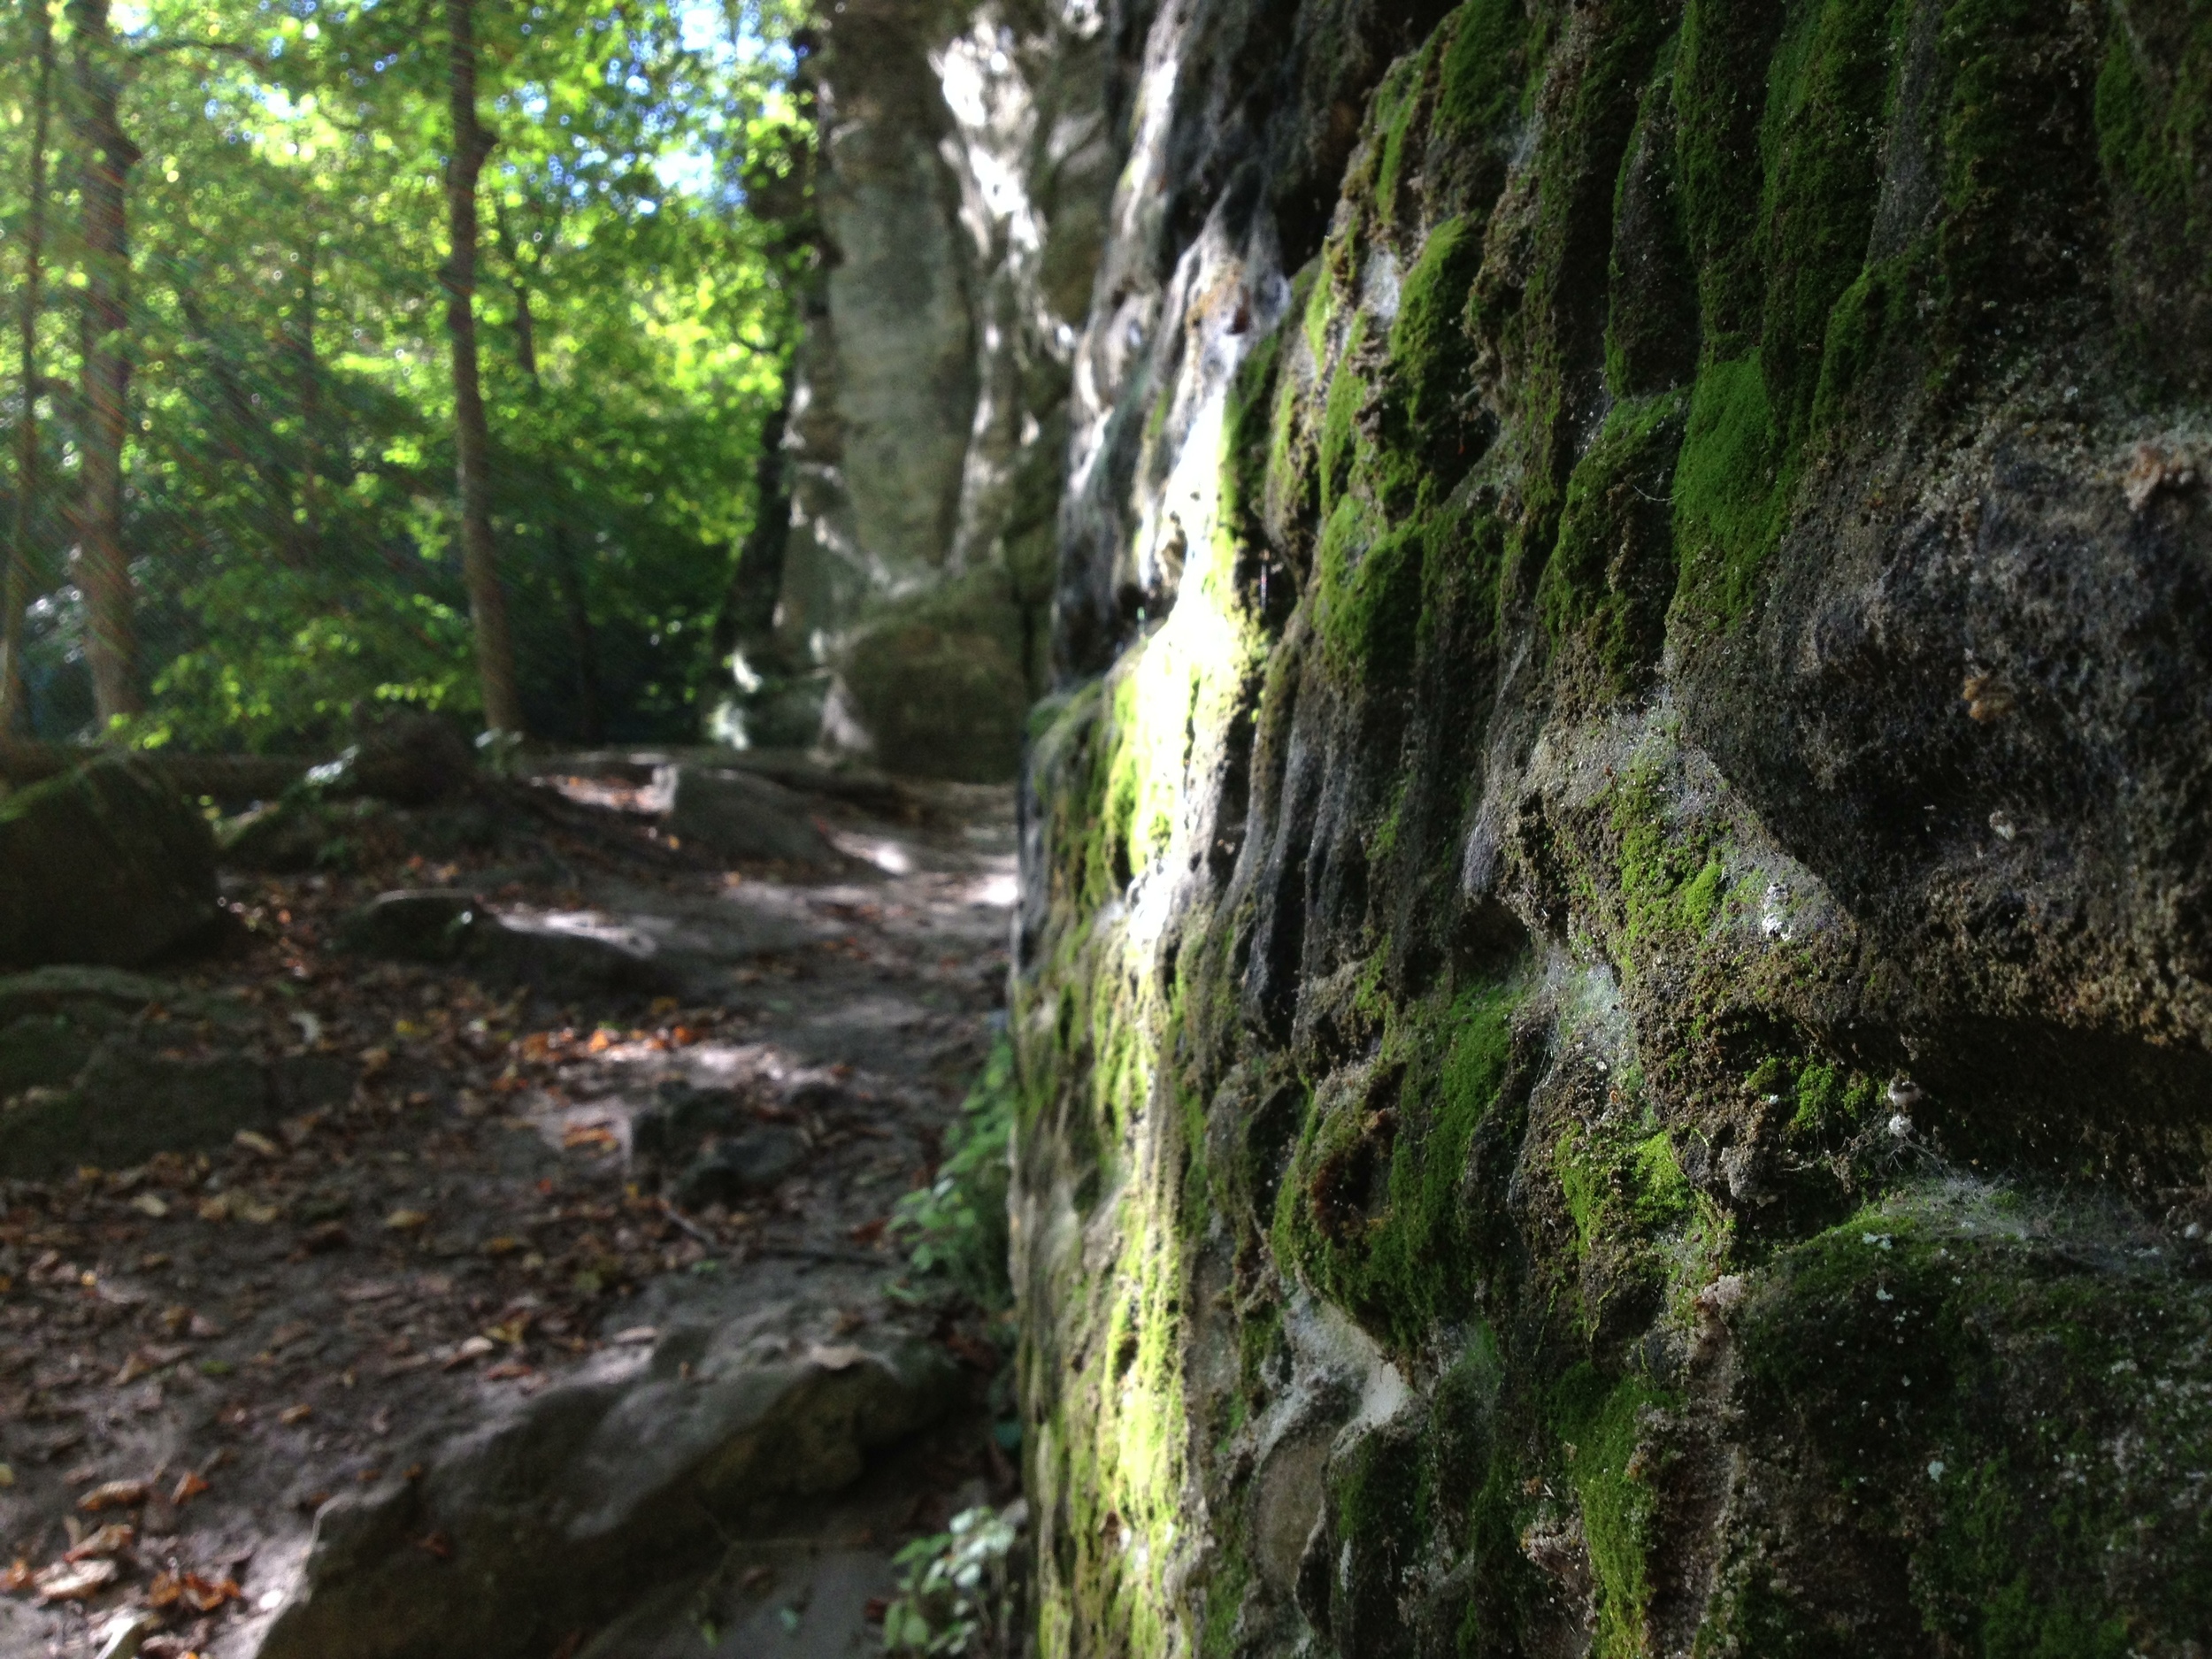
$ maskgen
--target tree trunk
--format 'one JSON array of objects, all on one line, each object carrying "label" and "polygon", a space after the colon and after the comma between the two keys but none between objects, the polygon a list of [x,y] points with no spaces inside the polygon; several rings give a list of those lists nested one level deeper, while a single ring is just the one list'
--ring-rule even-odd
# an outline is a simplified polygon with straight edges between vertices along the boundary
[{"label": "tree trunk", "polygon": [[519,735],[524,731],[504,598],[498,575],[490,512],[488,426],[482,400],[473,309],[478,236],[477,187],[481,167],[495,142],[478,119],[472,0],[447,0],[452,150],[445,177],[451,254],[443,276],[452,351],[456,426],[457,482],[461,519],[464,577],[469,595],[486,725],[492,733]]},{"label": "tree trunk", "polygon": [[75,117],[80,145],[85,276],[82,319],[82,498],[79,519],[79,580],[88,613],[87,654],[92,674],[96,717],[103,726],[139,710],[134,585],[122,541],[123,468],[131,363],[127,342],[129,262],[126,216],[127,174],[141,155],[119,128],[122,72],[109,21],[107,0],[69,0],[78,95]]},{"label": "tree trunk", "polygon": [[55,52],[49,0],[30,0],[36,59],[25,244],[25,273],[19,315],[22,413],[19,424],[14,523],[4,576],[0,578],[0,737],[13,732],[27,718],[27,698],[21,662],[33,572],[36,505],[40,493],[41,455],[37,409],[40,389],[37,338],[41,305],[46,192],[46,162]]},{"label": "tree trunk", "polygon": [[315,335],[317,296],[317,241],[311,230],[304,241],[301,266],[301,281],[289,339],[297,371],[297,396],[301,430],[299,482],[291,547],[296,564],[311,565],[319,553],[321,535],[320,467],[322,464],[320,377]]}]

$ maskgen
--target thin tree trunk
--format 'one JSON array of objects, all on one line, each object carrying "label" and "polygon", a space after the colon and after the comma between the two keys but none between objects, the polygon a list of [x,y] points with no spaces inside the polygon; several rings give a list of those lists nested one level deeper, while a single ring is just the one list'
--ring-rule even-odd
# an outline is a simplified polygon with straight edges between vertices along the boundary
[{"label": "thin tree trunk", "polygon": [[119,128],[121,74],[105,0],[69,0],[78,91],[76,117],[81,152],[85,276],[82,322],[82,503],[79,516],[80,580],[88,614],[87,653],[93,679],[96,714],[102,726],[139,710],[134,585],[122,539],[123,468],[131,363],[127,339],[129,268],[126,214],[127,174],[141,155]]},{"label": "thin tree trunk", "polygon": [[478,119],[472,0],[447,0],[452,150],[445,178],[451,254],[443,276],[452,353],[456,414],[457,485],[460,505],[464,577],[469,594],[486,726],[494,733],[520,735],[523,727],[504,595],[500,583],[491,524],[488,426],[482,399],[473,309],[478,236],[477,187],[481,167],[495,142]]},{"label": "thin tree trunk", "polygon": [[229,435],[221,447],[231,459],[256,474],[265,503],[266,524],[274,549],[288,557],[291,552],[294,483],[271,423],[255,408],[251,394],[224,352],[204,308],[196,296],[196,276],[188,260],[173,255],[166,262],[179,275],[173,287],[188,337],[197,342],[205,354],[206,367],[216,386],[227,421]]},{"label": "thin tree trunk", "polygon": [[37,337],[41,304],[46,197],[46,164],[55,51],[49,0],[29,0],[37,65],[32,123],[24,280],[19,313],[21,417],[19,423],[14,522],[4,578],[0,578],[0,737],[13,732],[23,723],[28,709],[22,664],[33,570],[36,504],[40,495],[41,453],[37,409],[40,393]]},{"label": "thin tree trunk", "polygon": [[321,383],[315,334],[317,297],[317,241],[311,230],[305,240],[302,260],[302,279],[290,339],[298,373],[297,396],[302,428],[298,496],[293,547],[296,563],[311,565],[319,553],[321,536],[320,469],[321,464]]}]

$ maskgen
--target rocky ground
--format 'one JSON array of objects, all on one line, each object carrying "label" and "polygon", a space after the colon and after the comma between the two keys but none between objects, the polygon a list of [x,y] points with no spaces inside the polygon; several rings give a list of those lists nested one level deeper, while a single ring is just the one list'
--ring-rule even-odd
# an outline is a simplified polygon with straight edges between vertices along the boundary
[{"label": "rocky ground", "polygon": [[[197,1145],[15,1174],[0,1195],[0,1655],[551,1655],[874,1651],[896,1547],[972,1504],[1012,1498],[1014,1472],[994,1432],[999,1356],[979,1317],[896,1283],[905,1258],[886,1225],[895,1199],[929,1179],[999,1018],[1014,881],[1011,795],[949,788],[806,799],[837,853],[819,869],[726,861],[670,830],[633,768],[541,782],[532,808],[478,804],[469,833],[401,812],[363,813],[333,870],[225,876],[231,945],[157,977],[57,972],[0,981],[0,1026],[100,1037],[110,1083],[19,1091],[8,1114],[27,1132],[83,1099],[163,1100]],[[416,961],[364,954],[359,907],[402,887],[460,895]],[[504,951],[435,949],[461,924],[497,928]]]}]

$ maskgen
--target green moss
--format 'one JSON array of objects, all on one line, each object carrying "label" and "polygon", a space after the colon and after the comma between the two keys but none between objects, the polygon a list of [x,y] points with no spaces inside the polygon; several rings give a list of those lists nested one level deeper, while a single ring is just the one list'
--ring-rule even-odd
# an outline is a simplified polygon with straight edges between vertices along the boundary
[{"label": "green moss", "polygon": [[1745,1409],[1774,1455],[1834,1494],[1838,1512],[1872,1549],[1909,1551],[1909,1606],[1924,1629],[1956,1651],[2013,1659],[2150,1651],[2197,1627],[2212,1592],[2212,1547],[2191,1507],[2170,1502],[2175,1482],[2212,1459],[2212,1410],[2203,1404],[2202,1358],[2212,1338],[2212,1294],[2115,1237],[2069,1232],[2032,1205],[1998,1205],[1984,1190],[1956,1184],[1901,1195],[1783,1253],[1740,1325]]},{"label": "green moss", "polygon": [[1733,624],[1749,611],[1764,560],[1779,542],[1799,468],[1770,403],[1766,377],[1757,355],[1707,365],[1695,382],[1674,480],[1674,530],[1680,570],[1675,604],[1677,614],[1697,624]]},{"label": "green moss", "polygon": [[1324,407],[1319,449],[1320,508],[1325,518],[1333,515],[1348,490],[1360,442],[1359,417],[1369,397],[1369,388],[1354,360],[1365,337],[1368,319],[1363,312],[1354,317],[1342,357],[1330,377]]},{"label": "green moss", "polygon": [[1530,28],[1529,9],[1523,0],[1467,0],[1438,32],[1449,32],[1449,42],[1441,55],[1434,119],[1440,138],[1476,142],[1504,134],[1520,115],[1524,50]]},{"label": "green moss", "polygon": [[[2106,188],[2115,205],[2116,298],[2143,361],[2164,377],[2200,380],[2212,348],[2212,316],[2202,303],[2203,273],[2212,261],[2212,195],[2200,158],[2212,150],[2212,15],[2194,7],[2178,42],[2146,39],[2124,12],[2113,12],[2095,91],[2094,117]],[[2177,347],[2186,354],[2182,375],[2172,374]]]},{"label": "green moss", "polygon": [[1680,199],[1673,103],[1674,37],[1662,50],[1655,75],[1640,97],[1635,123],[1615,185],[1613,242],[1609,262],[1605,351],[1607,386],[1615,397],[1630,398],[1665,391],[1689,382],[1698,358],[1698,315],[1696,286]]},{"label": "green moss", "polygon": [[1696,265],[1702,332],[1709,359],[1740,357],[1756,337],[1763,309],[1765,238],[1760,235],[1759,213],[1765,186],[1759,136],[1765,109],[1755,90],[1766,85],[1769,60],[1785,14],[1784,7],[1746,5],[1729,0],[1687,0],[1683,12],[1675,66],[1674,96],[1681,202],[1691,255]]},{"label": "green moss", "polygon": [[1315,622],[1325,661],[1351,684],[1377,674],[1386,680],[1400,680],[1411,668],[1420,612],[1423,565],[1427,548],[1427,526],[1421,521],[1379,530],[1377,514],[1356,498],[1345,497],[1325,525],[1317,564]]},{"label": "green moss", "polygon": [[1373,186],[1373,201],[1379,219],[1386,225],[1395,225],[1400,218],[1398,193],[1407,165],[1409,147],[1418,143],[1421,127],[1417,120],[1425,105],[1424,91],[1431,77],[1440,46],[1440,33],[1432,33],[1417,53],[1394,65],[1376,93],[1372,123],[1382,134],[1381,150]]},{"label": "green moss", "polygon": [[1598,1659],[1635,1659],[1646,1652],[1647,1616],[1654,1588],[1648,1566],[1659,1504],[1650,1455],[1640,1453],[1646,1413],[1677,1404],[1673,1397],[1635,1375],[1611,1383],[1586,1363],[1570,1371],[1554,1390],[1552,1429],[1563,1448],[1568,1472],[1582,1512],[1585,1538],[1596,1582],[1597,1632],[1591,1652]]},{"label": "green moss", "polygon": [[1625,770],[1615,788],[1609,822],[1617,844],[1617,887],[1620,896],[1624,956],[1663,941],[1671,934],[1703,935],[1717,916],[1724,885],[1724,869],[1701,826],[1671,826],[1662,811],[1662,791],[1665,781],[1659,765],[1640,759]]},{"label": "green moss", "polygon": [[1425,1018],[1411,1015],[1386,1047],[1404,1056],[1402,1073],[1385,1104],[1359,1100],[1310,1114],[1278,1202],[1272,1240],[1279,1260],[1295,1263],[1315,1286],[1402,1349],[1417,1348],[1438,1322],[1471,1313],[1477,1250],[1472,1222],[1462,1197],[1471,1146],[1497,1099],[1509,1049],[1511,1013],[1525,990],[1517,983],[1493,983],[1433,1007]]},{"label": "green moss", "polygon": [[1608,693],[1619,695],[1633,688],[1657,658],[1663,641],[1664,614],[1675,584],[1670,492],[1684,430],[1686,394],[1676,392],[1616,403],[1598,437],[1570,477],[1556,542],[1538,585],[1540,610],[1555,649],[1579,640],[1594,656]]},{"label": "green moss", "polygon": [[1484,254],[1480,227],[1464,216],[1446,220],[1432,231],[1402,282],[1398,312],[1387,339],[1392,391],[1388,438],[1438,474],[1438,488],[1446,490],[1463,468],[1465,416],[1462,406],[1474,345],[1464,326],[1465,303]]},{"label": "green moss", "polygon": [[1801,8],[1785,32],[1770,70],[1764,135],[1765,290],[1758,355],[1775,420],[1792,442],[1801,441],[1808,425],[1832,309],[1862,270],[1884,170],[1880,150],[1886,129],[1882,121],[1910,8],[1893,0],[1823,0]]}]

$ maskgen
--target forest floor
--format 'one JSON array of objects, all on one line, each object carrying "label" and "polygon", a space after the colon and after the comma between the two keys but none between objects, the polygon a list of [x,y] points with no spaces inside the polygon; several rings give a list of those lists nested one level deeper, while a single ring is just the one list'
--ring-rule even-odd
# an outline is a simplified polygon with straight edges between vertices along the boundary
[{"label": "forest floor", "polygon": [[[173,969],[179,1010],[147,1010],[175,1052],[243,1046],[267,1062],[342,1066],[350,1091],[210,1152],[0,1189],[0,1655],[245,1657],[281,1645],[268,1633],[303,1601],[316,1520],[347,1504],[407,1530],[382,1578],[393,1634],[358,1631],[323,1652],[426,1654],[401,1601],[477,1596],[459,1576],[473,1544],[437,1472],[556,1398],[607,1400],[650,1376],[694,1382],[694,1363],[741,1338],[745,1364],[824,1378],[902,1344],[932,1346],[944,1378],[921,1429],[871,1455],[865,1475],[780,1476],[754,1516],[703,1555],[607,1590],[627,1611],[549,1630],[540,1609],[495,1609],[494,1625],[530,1633],[487,1645],[538,1655],[878,1652],[895,1549],[968,1505],[1011,1498],[1015,1476],[992,1437],[991,1380],[1002,1363],[978,1315],[897,1290],[903,1256],[885,1225],[897,1197],[928,1179],[1000,1018],[1015,869],[1011,792],[954,787],[910,793],[923,822],[892,822],[811,795],[808,803],[850,864],[831,879],[726,867],[665,844],[620,780],[567,780],[559,813],[505,815],[488,847],[434,860],[392,837],[349,873],[224,878],[242,928],[227,954]],[[382,891],[426,887],[472,889],[506,910],[650,941],[677,995],[568,999],[479,983],[463,969],[368,961],[334,948],[338,918]],[[790,1167],[746,1196],[680,1210],[631,1142],[640,1112],[703,1091],[787,1139]],[[403,1501],[411,1482],[449,1507],[412,1522]],[[69,1555],[89,1586],[45,1597]],[[214,998],[235,1018],[192,1020]]]}]

